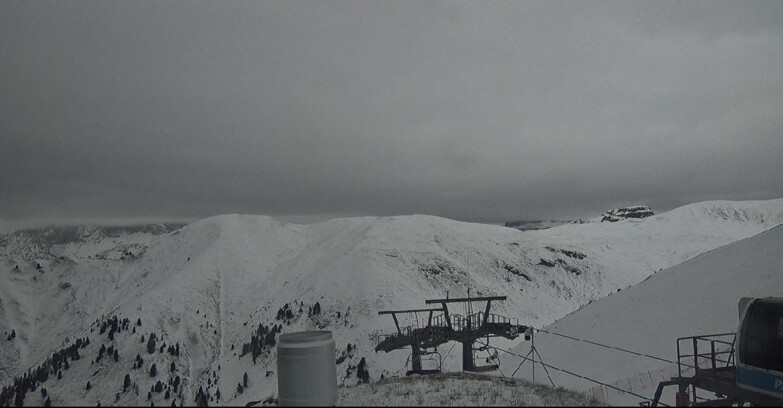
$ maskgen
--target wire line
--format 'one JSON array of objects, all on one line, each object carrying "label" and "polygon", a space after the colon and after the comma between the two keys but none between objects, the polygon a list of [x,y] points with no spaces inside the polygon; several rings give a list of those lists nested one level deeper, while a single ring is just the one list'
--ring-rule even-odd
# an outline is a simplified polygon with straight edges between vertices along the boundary
[{"label": "wire line", "polygon": [[[632,395],[649,401],[652,400],[651,398],[629,391],[608,384],[570,371],[556,367],[539,361],[542,366],[574,376],[580,378],[584,379],[588,381],[614,389],[618,391]],[[526,358],[511,351],[496,347],[496,349],[503,351],[507,353],[521,358]],[[668,405],[659,402],[661,405],[668,406]]]},{"label": "wire line", "polygon": [[675,361],[655,356],[626,349],[614,346],[607,345],[584,339],[581,339],[574,337],[558,333],[548,331],[540,329],[535,329],[536,331],[554,335],[576,341],[583,342],[605,348],[619,351],[653,359],[661,361],[672,364],[680,364],[687,367],[693,368],[694,367],[685,363],[679,363]]}]

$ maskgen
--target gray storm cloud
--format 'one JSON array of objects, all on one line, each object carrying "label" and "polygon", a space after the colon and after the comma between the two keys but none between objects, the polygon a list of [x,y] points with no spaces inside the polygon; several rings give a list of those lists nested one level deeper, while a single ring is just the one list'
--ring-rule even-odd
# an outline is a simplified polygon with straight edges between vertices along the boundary
[{"label": "gray storm cloud", "polygon": [[197,218],[223,213],[266,214],[285,218],[424,213],[465,220],[494,222],[522,218],[584,216],[615,205],[646,203],[660,210],[702,199],[763,199],[783,196],[783,2],[607,2],[305,1],[201,2],[3,1],[0,12],[0,222],[10,224],[57,219]]}]

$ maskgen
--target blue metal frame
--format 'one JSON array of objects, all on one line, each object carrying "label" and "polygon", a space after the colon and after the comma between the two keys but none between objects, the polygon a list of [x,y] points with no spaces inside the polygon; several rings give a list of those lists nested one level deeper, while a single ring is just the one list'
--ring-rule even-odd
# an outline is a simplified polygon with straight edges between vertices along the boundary
[{"label": "blue metal frame", "polygon": [[745,389],[763,393],[769,395],[783,398],[783,374],[772,371],[765,370],[753,367],[743,367],[737,366],[735,372],[737,385]]}]

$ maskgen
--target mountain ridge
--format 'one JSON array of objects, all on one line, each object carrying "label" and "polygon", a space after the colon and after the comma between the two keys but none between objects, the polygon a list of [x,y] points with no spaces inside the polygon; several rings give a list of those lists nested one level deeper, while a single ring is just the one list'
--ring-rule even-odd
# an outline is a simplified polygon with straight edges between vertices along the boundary
[{"label": "mountain ridge", "polygon": [[[184,400],[191,400],[200,386],[213,393],[219,385],[224,397],[223,403],[240,404],[275,393],[274,362],[274,349],[266,349],[255,364],[239,353],[259,326],[281,325],[282,332],[321,328],[332,330],[339,350],[352,343],[352,352],[338,368],[341,382],[351,384],[357,381],[348,368],[364,356],[372,378],[392,375],[405,360],[405,352],[373,353],[372,336],[393,330],[392,321],[377,317],[377,310],[422,307],[425,299],[447,295],[482,294],[507,295],[509,300],[494,306],[497,313],[520,318],[520,324],[546,325],[598,298],[641,281],[659,269],[769,228],[783,213],[783,199],[762,204],[722,203],[723,212],[685,211],[661,214],[641,220],[566,225],[545,230],[524,232],[499,226],[461,222],[428,215],[336,219],[308,225],[285,223],[266,216],[232,214],[206,218],[161,235],[145,237],[144,250],[129,258],[96,257],[92,243],[71,252],[71,262],[57,263],[59,258],[41,260],[42,270],[3,251],[6,261],[0,267],[0,333],[15,329],[18,337],[0,352],[0,360],[5,361],[0,384],[42,361],[66,340],[89,335],[94,342],[84,350],[92,359],[101,343],[108,344],[105,335],[97,337],[95,322],[114,315],[144,322],[138,334],[121,333],[113,342],[124,358],[146,351],[138,336],[155,332],[162,341],[181,344],[184,355],[176,357],[152,354],[144,369],[153,361],[164,367],[173,361],[183,367]],[[114,392],[94,391],[87,393],[74,380],[94,372],[87,361],[74,363],[60,385],[47,385],[51,394],[68,396],[67,401],[94,404],[99,399],[105,404],[114,400]],[[100,363],[106,378],[93,383],[112,390],[129,369],[130,360],[122,364]],[[254,382],[244,394],[230,392],[247,371]],[[148,404],[143,396],[123,394],[116,404]],[[444,370],[459,368],[458,352],[445,357]],[[275,315],[288,303],[294,318],[278,320]],[[317,301],[323,311],[315,317],[307,312]],[[147,384],[148,378],[131,372],[134,381]],[[111,243],[120,247],[139,242],[118,240]],[[720,217],[735,210],[748,217]],[[158,396],[152,397],[157,406],[165,402]],[[213,378],[218,385],[208,385]]]}]

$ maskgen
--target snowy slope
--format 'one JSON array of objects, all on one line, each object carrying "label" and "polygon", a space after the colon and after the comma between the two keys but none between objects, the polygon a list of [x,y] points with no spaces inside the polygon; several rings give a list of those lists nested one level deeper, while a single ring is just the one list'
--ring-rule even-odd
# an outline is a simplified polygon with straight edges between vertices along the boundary
[{"label": "snowy slope", "polygon": [[[686,262],[655,274],[640,284],[592,303],[549,326],[545,330],[636,351],[670,360],[676,360],[676,338],[694,335],[735,332],[738,322],[737,303],[741,297],[781,296],[783,289],[783,225],[752,237],[711,251]],[[613,384],[618,383],[625,390],[630,389],[645,396],[652,396],[660,379],[676,375],[676,366],[655,360],[631,355],[542,333],[536,337],[536,346],[546,363]],[[585,390],[597,385],[568,375],[552,372],[555,384],[575,389]],[[634,405],[639,399],[612,392],[609,402]],[[530,344],[521,344],[515,351],[526,355]],[[530,377],[530,366],[520,372],[522,378]],[[507,369],[518,359],[508,358],[505,362]],[[537,380],[546,379],[540,369]],[[673,395],[668,395],[669,402],[673,402]]]},{"label": "snowy slope", "polygon": [[[374,353],[373,334],[391,332],[394,322],[376,315],[379,310],[424,306],[424,299],[446,295],[485,294],[508,295],[509,300],[493,308],[494,312],[520,318],[520,323],[540,326],[551,323],[591,301],[638,282],[655,272],[727,243],[753,235],[783,222],[783,199],[760,202],[713,202],[696,204],[642,220],[568,225],[541,231],[524,232],[504,227],[460,222],[431,216],[372,217],[340,219],[309,225],[288,224],[264,216],[228,215],[208,218],[144,242],[144,250],[129,258],[95,257],[97,241],[84,250],[76,246],[67,253],[73,258],[44,257],[39,260],[44,269],[36,270],[23,251],[5,251],[0,269],[0,332],[16,331],[17,337],[0,348],[0,384],[41,363],[52,352],[80,337],[90,336],[92,343],[80,352],[86,357],[73,363],[61,380],[45,383],[54,404],[147,404],[147,390],[158,380],[168,381],[168,365],[174,360],[183,383],[182,400],[191,405],[200,386],[213,395],[218,386],[221,391],[220,403],[238,404],[265,399],[276,391],[274,348],[267,348],[254,365],[250,356],[238,357],[243,346],[260,325],[282,324],[282,332],[325,327],[334,332],[338,350],[345,350],[348,343],[356,347],[338,367],[339,379],[347,385],[356,384],[355,365],[365,356],[372,379],[395,374],[403,369],[408,352]],[[114,343],[96,330],[104,315],[143,321],[140,327],[117,334]],[[150,355],[139,338],[154,332],[166,344],[180,343],[184,352],[178,357],[156,351]],[[120,361],[94,361],[101,344],[112,344],[119,349]],[[122,377],[129,373],[141,392],[121,392]],[[289,303],[295,317],[289,321],[274,320],[279,308]],[[458,368],[458,346],[445,360],[445,369]],[[167,376],[150,379],[146,373],[154,362]],[[247,391],[236,393],[244,371],[250,376]],[[131,370],[137,352],[145,358],[143,369]],[[323,310],[320,315],[308,317],[308,309],[318,301]],[[171,404],[156,393],[152,396],[156,405]],[[87,379],[92,381],[92,390],[84,390]]]},{"label": "snowy slope", "polygon": [[602,260],[609,274],[608,278],[618,286],[624,288],[642,281],[649,273],[681,263],[698,254],[734,241],[752,236],[783,223],[783,199],[762,201],[711,201],[696,203],[677,208],[671,211],[639,220],[631,219],[613,223],[592,222],[584,224],[567,225],[541,231],[530,231],[531,235],[540,239],[592,250],[592,255]]},{"label": "snowy slope", "polygon": [[337,406],[600,406],[602,403],[583,394],[564,389],[555,389],[526,381],[506,379],[469,373],[457,373],[387,379],[374,383],[341,388]]}]

